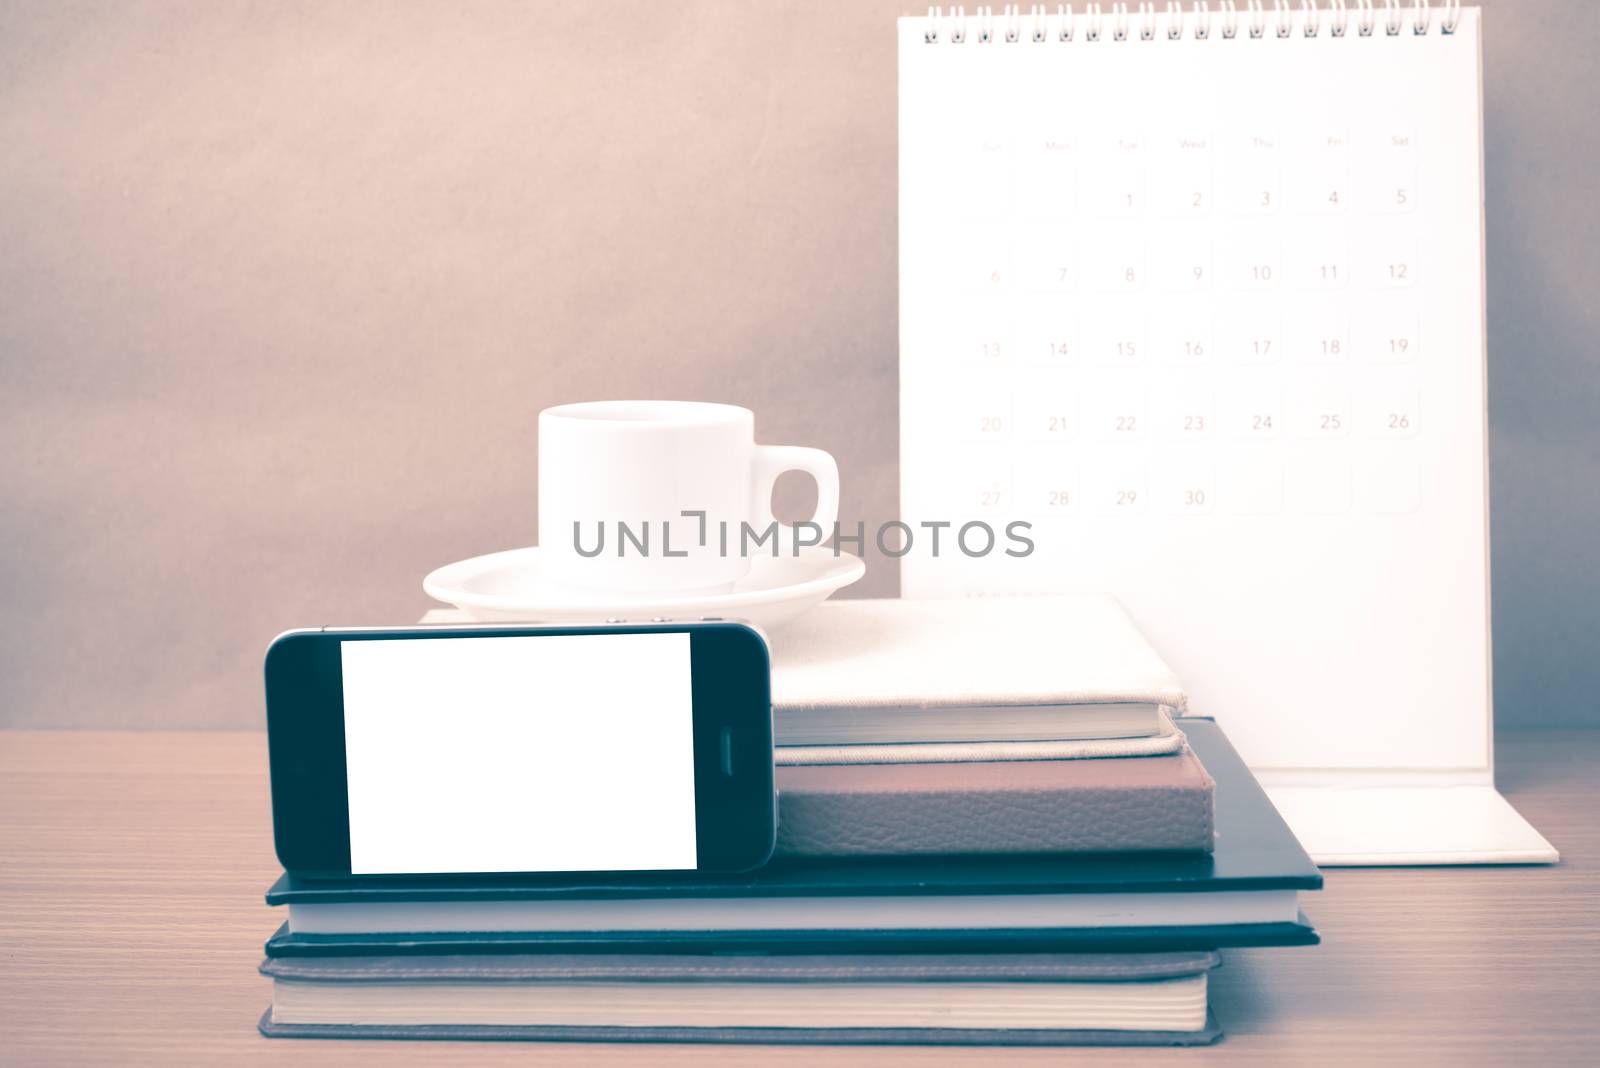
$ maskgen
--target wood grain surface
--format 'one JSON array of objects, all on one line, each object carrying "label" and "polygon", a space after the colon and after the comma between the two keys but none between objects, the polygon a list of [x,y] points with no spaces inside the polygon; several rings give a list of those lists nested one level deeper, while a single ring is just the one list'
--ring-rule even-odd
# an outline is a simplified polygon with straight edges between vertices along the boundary
[{"label": "wood grain surface", "polygon": [[262,1039],[254,1025],[269,999],[269,983],[255,973],[262,941],[280,920],[261,895],[277,873],[271,847],[264,736],[254,733],[3,732],[0,743],[0,1062],[22,1064],[439,1063],[709,1064],[853,1063],[951,1065],[1003,1058],[1009,1063],[1370,1063],[1383,1061],[1550,1064],[1588,1061],[1600,1036],[1600,869],[1597,865],[1600,731],[1527,732],[1500,736],[1501,789],[1564,853],[1561,867],[1331,870],[1324,893],[1306,896],[1306,910],[1325,938],[1318,948],[1230,951],[1213,985],[1213,1006],[1227,1037],[1218,1047],[1193,1050],[1013,1050],[308,1042]]}]

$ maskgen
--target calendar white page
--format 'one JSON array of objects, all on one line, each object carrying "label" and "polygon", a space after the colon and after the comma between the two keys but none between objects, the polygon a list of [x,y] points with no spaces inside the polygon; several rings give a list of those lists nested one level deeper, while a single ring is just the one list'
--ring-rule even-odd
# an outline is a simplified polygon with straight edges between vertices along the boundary
[{"label": "calendar white page", "polygon": [[[1438,6],[1418,34],[1412,5],[1376,13],[1368,36],[1353,2],[1337,37],[1330,6],[1249,12],[1242,2],[1226,38],[1227,12],[1117,15],[1058,17],[904,19],[899,22],[902,518],[918,536],[902,564],[905,596],[1105,590],[1119,597],[1189,688],[1191,713],[1215,714],[1255,768],[1484,771],[1490,763],[1486,406],[1478,11],[1462,9],[1454,33],[1442,33]],[[920,523],[985,521],[1001,532],[1013,519],[1032,522],[1032,555],[965,555],[946,533],[936,556]]]}]

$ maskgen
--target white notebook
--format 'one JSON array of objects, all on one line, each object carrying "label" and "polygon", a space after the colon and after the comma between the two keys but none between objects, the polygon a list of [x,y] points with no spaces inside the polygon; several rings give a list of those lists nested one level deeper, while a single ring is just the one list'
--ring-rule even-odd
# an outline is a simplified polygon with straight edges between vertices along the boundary
[{"label": "white notebook", "polygon": [[1123,704],[1181,709],[1186,699],[1178,678],[1113,597],[1102,594],[909,601],[898,599],[844,599],[827,602],[768,637],[774,662],[773,703],[779,714],[824,709],[964,708],[1002,705],[1095,706]]},{"label": "white notebook", "polygon": [[[1052,759],[1153,755],[1179,751],[1185,740],[1168,715],[1182,710],[1185,698],[1180,682],[1113,597],[1097,595],[907,601],[899,599],[849,599],[828,601],[768,637],[772,659],[772,700],[779,763],[880,762],[893,745],[896,761]],[[434,608],[420,620],[426,624],[470,622],[459,610]],[[878,756],[847,751],[869,745]]]},{"label": "white notebook", "polygon": [[[1267,784],[1492,786],[1479,11],[1454,4],[1324,4],[1102,4],[1074,14],[1012,8],[899,20],[902,520],[1032,524],[1036,551],[1026,558],[913,550],[901,563],[906,596],[1109,589],[1183,679],[1193,712],[1215,715]],[[1331,841],[1347,829],[1302,807],[1298,828],[1314,856],[1421,859],[1430,839],[1456,860],[1489,843],[1450,839],[1427,814],[1406,840]],[[1554,856],[1532,829],[1502,850],[1525,860]]]},{"label": "white notebook", "polygon": [[889,761],[1130,756],[1177,752],[1184,740],[1173,729],[1166,710],[1181,711],[1185,698],[1180,682],[1112,596],[1103,595],[932,599],[848,599],[827,602],[771,635],[773,712],[778,763],[830,763],[885,760],[889,745],[897,755]]}]

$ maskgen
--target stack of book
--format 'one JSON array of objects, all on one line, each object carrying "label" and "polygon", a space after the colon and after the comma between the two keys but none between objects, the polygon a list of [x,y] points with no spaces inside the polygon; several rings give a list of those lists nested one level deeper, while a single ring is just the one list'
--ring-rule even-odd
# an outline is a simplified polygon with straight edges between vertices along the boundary
[{"label": "stack of book", "polygon": [[826,604],[773,638],[780,850],[768,867],[740,876],[498,877],[312,881],[282,876],[267,895],[289,915],[266,945],[274,1002],[260,1023],[264,1034],[287,1036],[866,1043],[1193,1044],[1215,1040],[1206,983],[1223,947],[1314,944],[1317,936],[1300,910],[1298,892],[1320,888],[1320,876],[1214,721],[1185,716],[1178,681],[1113,600],[1096,597],[1042,597],[948,602],[857,601]]}]

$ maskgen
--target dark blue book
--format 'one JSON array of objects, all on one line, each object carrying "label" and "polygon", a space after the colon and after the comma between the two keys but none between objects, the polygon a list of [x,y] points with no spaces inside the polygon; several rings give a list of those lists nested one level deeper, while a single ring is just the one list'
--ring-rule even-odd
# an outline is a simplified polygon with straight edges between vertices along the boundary
[{"label": "dark blue book", "polygon": [[289,920],[266,945],[268,956],[599,950],[637,952],[812,952],[1060,950],[1208,949],[1223,946],[1312,944],[1318,937],[1299,909],[1299,892],[1320,889],[1322,877],[1220,729],[1210,719],[1183,720],[1190,744],[1215,781],[1216,846],[1212,853],[1181,853],[861,859],[790,859],[741,875],[499,876],[310,880],[285,875],[267,892],[268,904],[289,906]]}]

